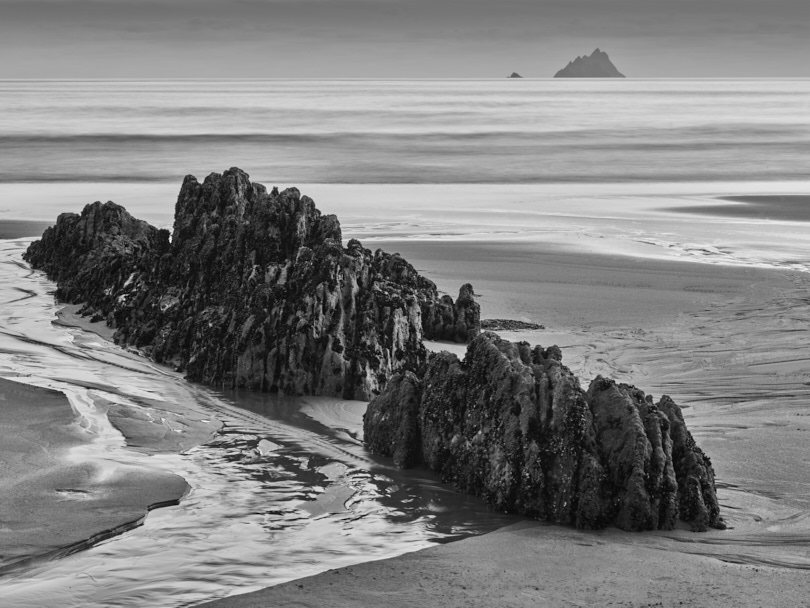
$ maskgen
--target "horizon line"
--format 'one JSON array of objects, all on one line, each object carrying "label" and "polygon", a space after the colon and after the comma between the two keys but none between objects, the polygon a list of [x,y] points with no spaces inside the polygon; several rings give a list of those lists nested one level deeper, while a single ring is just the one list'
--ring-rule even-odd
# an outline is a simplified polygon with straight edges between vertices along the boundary
[{"label": "horizon line", "polygon": [[378,82],[401,81],[490,81],[545,80],[574,82],[579,81],[626,81],[635,80],[656,81],[701,80],[733,81],[746,80],[810,80],[810,76],[736,76],[732,77],[702,76],[610,77],[586,77],[523,76],[516,78],[508,76],[496,77],[391,77],[379,78],[357,77],[167,77],[85,77],[65,78],[53,77],[7,78],[0,77],[0,82],[144,82],[167,81],[173,82],[214,81],[232,82],[243,81],[347,81]]}]

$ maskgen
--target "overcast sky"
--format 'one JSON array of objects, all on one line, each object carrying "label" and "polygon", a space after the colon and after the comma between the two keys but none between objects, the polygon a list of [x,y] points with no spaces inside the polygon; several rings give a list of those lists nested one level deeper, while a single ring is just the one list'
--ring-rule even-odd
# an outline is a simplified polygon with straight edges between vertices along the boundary
[{"label": "overcast sky", "polygon": [[515,70],[527,77],[549,77],[577,55],[589,54],[596,46],[607,52],[620,71],[630,77],[810,77],[810,0],[233,0],[224,3],[207,0],[0,0],[0,78],[215,77],[307,78],[503,77]]}]

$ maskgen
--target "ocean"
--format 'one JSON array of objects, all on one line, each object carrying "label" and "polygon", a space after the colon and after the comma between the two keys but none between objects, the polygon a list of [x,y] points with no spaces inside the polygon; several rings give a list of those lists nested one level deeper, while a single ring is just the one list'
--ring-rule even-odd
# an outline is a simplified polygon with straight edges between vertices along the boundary
[{"label": "ocean", "polygon": [[[138,217],[169,228],[183,175],[199,177],[237,165],[266,186],[296,187],[342,221],[344,239],[355,237],[374,247],[390,242],[541,243],[595,254],[810,272],[810,233],[807,222],[792,219],[777,205],[758,217],[741,208],[738,216],[696,214],[718,203],[718,197],[807,195],[810,184],[810,80],[502,80],[470,81],[204,81],[0,81],[0,220],[52,220],[96,200],[115,200]],[[491,529],[516,519],[489,512],[478,500],[458,496],[426,473],[403,473],[364,452],[355,432],[336,432],[323,419],[351,403],[223,393],[188,384],[172,371],[123,358],[114,348],[78,330],[53,327],[53,285],[18,260],[30,239],[0,240],[0,375],[64,391],[80,418],[99,431],[100,440],[83,449],[85,458],[171,470],[183,476],[193,488],[180,505],[152,511],[142,526],[73,555],[0,578],[0,594],[14,605],[178,606],[299,577],[349,563],[388,556]],[[223,420],[227,431],[216,441],[181,454],[135,455],[92,403],[100,397],[142,408],[144,393]],[[306,506],[323,495],[346,504],[334,514]],[[491,293],[484,298],[491,315],[515,313]],[[450,291],[464,281],[438,278],[439,288]]]},{"label": "ocean", "polygon": [[0,182],[177,182],[186,174],[202,175],[236,165],[259,181],[290,183],[425,183],[436,184],[581,183],[717,181],[787,181],[807,178],[806,155],[810,141],[809,80],[507,80],[497,81],[77,81],[0,81]]}]

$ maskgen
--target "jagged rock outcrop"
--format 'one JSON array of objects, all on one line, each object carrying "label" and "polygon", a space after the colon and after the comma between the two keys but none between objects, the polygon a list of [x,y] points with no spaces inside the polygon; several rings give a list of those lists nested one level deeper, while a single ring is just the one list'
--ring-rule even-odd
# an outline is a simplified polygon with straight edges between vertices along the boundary
[{"label": "jagged rock outcrop", "polygon": [[365,399],[381,391],[394,372],[421,369],[427,360],[422,338],[465,341],[479,333],[480,314],[470,285],[463,286],[457,302],[447,295],[439,298],[435,284],[421,275],[399,255],[365,249],[356,239],[343,246],[340,225],[335,215],[321,215],[312,200],[293,188],[280,193],[249,181],[248,175],[235,167],[223,174],[210,174],[201,185],[192,175],[185,178],[176,204],[173,234],[150,227],[113,203],[88,205],[80,215],[63,213],[23,257],[58,283],[57,298],[72,303],[86,303],[83,312],[103,319],[116,330],[115,342],[137,347],[153,359],[186,371],[189,379],[217,386]]},{"label": "jagged rock outcrop", "polygon": [[432,356],[423,374],[398,373],[369,405],[364,421],[365,442],[372,451],[391,456],[401,468],[424,463],[460,490],[483,497],[492,507],[587,529],[615,525],[627,530],[672,529],[679,518],[698,530],[721,526],[711,462],[695,444],[684,424],[680,409],[666,396],[656,405],[638,389],[599,377],[585,393],[574,375],[562,364],[560,349],[511,343],[485,331],[471,342],[463,361],[446,351]]},{"label": "jagged rock outcrop", "polygon": [[469,284],[464,284],[460,289],[458,297],[455,301],[448,295],[444,295],[439,300],[424,298],[422,306],[422,322],[426,337],[430,339],[466,343],[480,332],[480,306],[475,302],[473,287]]},{"label": "jagged rock outcrop", "polygon": [[607,53],[596,48],[590,56],[579,56],[554,75],[555,78],[567,78],[571,77],[594,78],[614,77],[621,78],[625,78],[610,60]]}]

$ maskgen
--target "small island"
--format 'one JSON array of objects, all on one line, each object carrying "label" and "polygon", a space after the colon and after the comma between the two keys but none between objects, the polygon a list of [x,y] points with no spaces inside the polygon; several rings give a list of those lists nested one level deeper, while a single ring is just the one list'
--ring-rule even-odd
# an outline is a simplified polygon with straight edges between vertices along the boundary
[{"label": "small island", "polygon": [[625,78],[610,60],[607,53],[596,48],[590,56],[579,56],[562,69],[557,72],[554,77],[559,78]]},{"label": "small island", "polygon": [[507,78],[523,78],[521,75],[516,72],[512,72],[512,74]]}]

